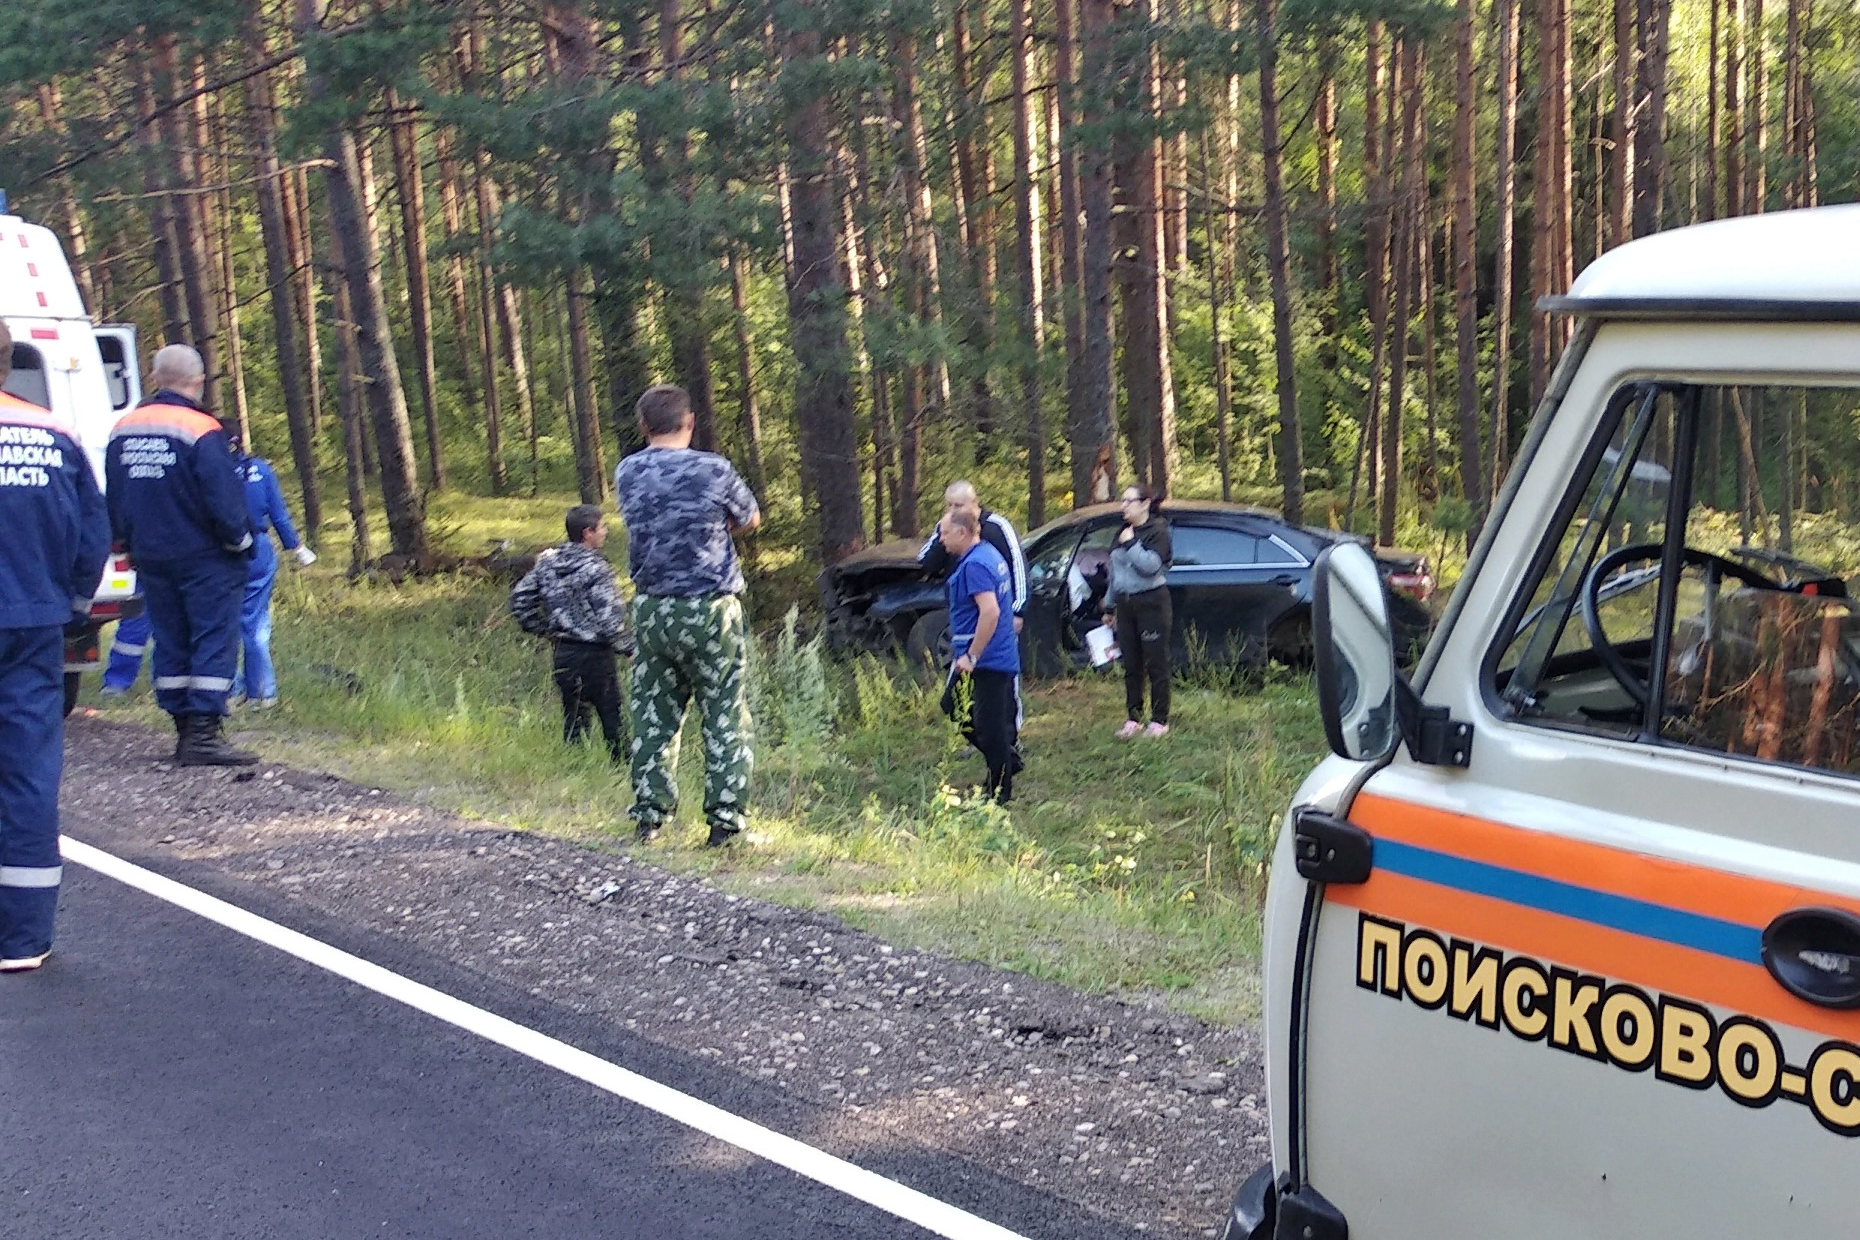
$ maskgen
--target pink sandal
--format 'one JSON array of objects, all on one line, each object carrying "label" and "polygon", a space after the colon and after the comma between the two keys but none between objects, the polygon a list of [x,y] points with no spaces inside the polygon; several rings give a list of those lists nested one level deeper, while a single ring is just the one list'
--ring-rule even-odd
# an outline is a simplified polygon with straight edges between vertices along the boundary
[{"label": "pink sandal", "polygon": [[1135,737],[1142,729],[1142,724],[1134,720],[1129,720],[1116,732],[1116,738],[1120,740],[1127,740]]},{"label": "pink sandal", "polygon": [[1144,735],[1153,738],[1166,736],[1169,732],[1169,725],[1151,721],[1144,730]]}]

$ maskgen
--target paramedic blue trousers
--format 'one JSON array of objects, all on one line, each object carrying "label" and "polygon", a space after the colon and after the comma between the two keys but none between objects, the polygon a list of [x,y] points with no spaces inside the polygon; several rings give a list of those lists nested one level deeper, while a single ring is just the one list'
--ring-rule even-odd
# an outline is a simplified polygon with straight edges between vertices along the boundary
[{"label": "paramedic blue trousers", "polygon": [[58,627],[0,629],[0,959],[20,959],[38,955],[50,949],[61,871],[58,844],[58,798],[63,762],[63,635]]},{"label": "paramedic blue trousers", "polygon": [[155,644],[152,669],[158,707],[172,715],[224,715],[237,666],[241,634],[240,615],[247,570],[245,557],[226,553],[178,561],[137,564]]},{"label": "paramedic blue trousers", "polygon": [[108,664],[103,677],[104,688],[113,692],[127,692],[134,684],[139,674],[152,630],[149,615],[145,612],[121,620],[114,631]]},{"label": "paramedic blue trousers", "polygon": [[233,688],[234,695],[242,693],[249,700],[264,700],[278,697],[278,687],[271,652],[272,620],[271,616],[272,598],[278,570],[278,559],[268,539],[259,544],[259,554],[247,563],[247,573],[243,588],[240,618],[243,661]]}]

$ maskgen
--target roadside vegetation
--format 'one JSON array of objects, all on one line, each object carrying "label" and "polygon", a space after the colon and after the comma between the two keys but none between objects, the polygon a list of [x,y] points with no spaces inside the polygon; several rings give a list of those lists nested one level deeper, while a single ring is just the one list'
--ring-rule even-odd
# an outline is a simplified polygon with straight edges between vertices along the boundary
[{"label": "roadside vegetation", "polygon": [[[274,644],[284,693],[279,710],[238,715],[234,729],[271,759],[319,768],[459,812],[604,848],[639,849],[655,864],[705,875],[726,889],[834,912],[891,940],[999,964],[1096,992],[1149,992],[1200,1016],[1234,1022],[1256,1011],[1257,916],[1277,820],[1323,744],[1307,677],[1280,671],[1241,679],[1204,666],[1182,678],[1172,736],[1159,742],[1112,740],[1122,713],[1121,682],[1109,675],[1030,684],[1024,738],[1030,767],[1008,812],[973,798],[982,765],[937,711],[935,688],[893,662],[829,662],[798,609],[766,619],[753,670],[758,762],[748,845],[723,856],[701,849],[701,750],[693,727],[684,745],[682,827],[643,848],[632,841],[627,781],[598,746],[565,749],[544,646],[519,632],[506,613],[507,583],[464,574],[393,584],[319,567],[279,576]],[[566,496],[529,501],[450,500],[439,516],[452,550],[471,555],[498,537],[526,550],[558,538]],[[134,696],[102,709],[159,723],[143,678]]]}]

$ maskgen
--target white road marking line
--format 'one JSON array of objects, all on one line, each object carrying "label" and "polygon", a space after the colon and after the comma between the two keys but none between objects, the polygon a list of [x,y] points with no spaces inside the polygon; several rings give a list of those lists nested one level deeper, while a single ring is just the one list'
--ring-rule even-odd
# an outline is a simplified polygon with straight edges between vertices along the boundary
[{"label": "white road marking line", "polygon": [[562,1042],[67,836],[60,838],[65,859],[182,908],[348,980],[776,1164],[950,1240],[1028,1240],[1021,1235],[926,1194]]}]

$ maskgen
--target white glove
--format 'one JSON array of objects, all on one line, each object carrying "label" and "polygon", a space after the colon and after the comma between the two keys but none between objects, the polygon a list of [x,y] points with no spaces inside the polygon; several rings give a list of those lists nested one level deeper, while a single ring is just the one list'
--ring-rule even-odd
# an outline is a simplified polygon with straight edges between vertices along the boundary
[{"label": "white glove", "polygon": [[292,552],[300,567],[307,567],[315,563],[318,557],[315,552],[306,545],[301,545]]}]

